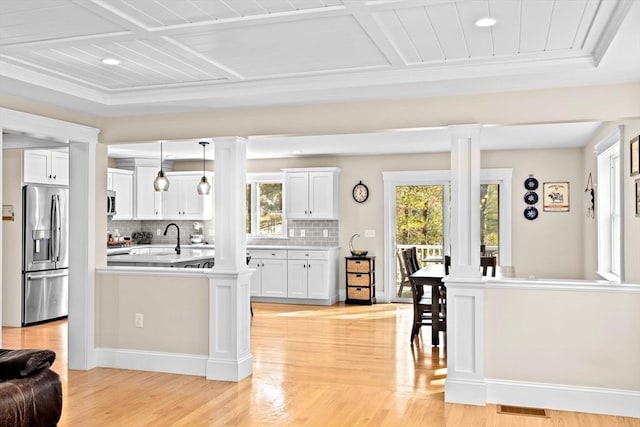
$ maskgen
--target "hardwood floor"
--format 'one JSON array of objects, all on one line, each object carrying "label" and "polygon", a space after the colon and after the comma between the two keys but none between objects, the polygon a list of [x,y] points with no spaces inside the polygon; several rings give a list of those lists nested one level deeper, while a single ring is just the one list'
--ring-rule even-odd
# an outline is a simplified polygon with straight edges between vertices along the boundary
[{"label": "hardwood floor", "polygon": [[58,353],[54,368],[63,378],[64,408],[59,426],[210,426],[225,425],[254,426],[268,425],[289,426],[521,426],[525,427],[570,426],[640,426],[640,420],[636,419],[549,410],[550,418],[499,414],[495,405],[480,407],[444,403],[445,351],[430,346],[430,331],[425,327],[413,347],[409,343],[412,310],[410,305],[384,304],[369,306],[338,305],[327,307],[255,303],[252,330],[253,376],[238,383],[208,381],[200,377],[100,368],[89,371],[66,370],[66,322],[62,321],[26,328],[3,328],[3,348],[50,348]]}]

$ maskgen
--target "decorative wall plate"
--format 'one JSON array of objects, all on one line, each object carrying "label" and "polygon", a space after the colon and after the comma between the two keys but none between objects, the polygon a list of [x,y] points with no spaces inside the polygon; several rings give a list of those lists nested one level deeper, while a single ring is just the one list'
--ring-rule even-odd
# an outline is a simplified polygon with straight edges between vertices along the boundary
[{"label": "decorative wall plate", "polygon": [[533,205],[537,203],[539,199],[537,193],[532,191],[528,191],[524,196],[524,201],[529,205]]},{"label": "decorative wall plate", "polygon": [[527,190],[535,190],[538,188],[539,184],[538,180],[536,179],[531,175],[524,181],[524,185]]},{"label": "decorative wall plate", "polygon": [[535,220],[538,216],[539,213],[537,208],[536,208],[532,206],[528,206],[524,211],[524,215],[526,219],[531,220]]}]

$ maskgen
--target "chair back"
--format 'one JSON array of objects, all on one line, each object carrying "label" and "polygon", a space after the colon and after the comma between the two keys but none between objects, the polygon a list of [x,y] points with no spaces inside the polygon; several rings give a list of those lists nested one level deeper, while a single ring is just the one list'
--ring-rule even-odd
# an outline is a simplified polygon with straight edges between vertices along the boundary
[{"label": "chair back", "polygon": [[407,275],[411,275],[420,269],[419,264],[417,258],[417,252],[415,247],[411,247],[402,251],[402,258],[403,258]]},{"label": "chair back", "polygon": [[480,265],[482,269],[482,275],[487,277],[488,273],[488,268],[491,267],[491,277],[495,277],[496,273],[497,261],[495,256],[481,256],[480,261]]}]

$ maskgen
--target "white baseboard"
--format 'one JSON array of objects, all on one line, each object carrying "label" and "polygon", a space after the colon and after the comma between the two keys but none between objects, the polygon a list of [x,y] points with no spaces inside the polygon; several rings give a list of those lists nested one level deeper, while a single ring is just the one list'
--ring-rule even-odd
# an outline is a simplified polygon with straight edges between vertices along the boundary
[{"label": "white baseboard", "polygon": [[208,355],[199,355],[133,350],[128,350],[108,348],[97,348],[98,367],[104,367],[148,371],[201,376],[206,376]]},{"label": "white baseboard", "polygon": [[580,412],[632,417],[640,418],[640,392],[623,390],[539,383],[486,379],[486,403],[492,403]]},{"label": "white baseboard", "polygon": [[486,396],[486,386],[485,382],[481,380],[459,379],[445,379],[445,402],[450,403],[477,405],[483,406],[487,403]]}]

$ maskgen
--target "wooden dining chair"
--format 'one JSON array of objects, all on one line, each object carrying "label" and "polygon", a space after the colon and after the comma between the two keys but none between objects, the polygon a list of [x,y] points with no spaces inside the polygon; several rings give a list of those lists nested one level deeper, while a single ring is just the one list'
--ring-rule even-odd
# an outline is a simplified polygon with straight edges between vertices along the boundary
[{"label": "wooden dining chair", "polygon": [[491,267],[491,276],[494,277],[496,276],[497,260],[495,256],[481,256],[480,261],[480,266],[482,270],[482,274],[483,276],[487,276],[489,267]]},{"label": "wooden dining chair", "polygon": [[411,285],[409,279],[405,262],[402,255],[402,249],[398,249],[396,252],[398,264],[398,267],[400,271],[401,279],[400,277],[399,289],[397,293],[397,297],[401,297],[404,286],[410,287]]},{"label": "wooden dining chair", "polygon": [[[419,333],[421,326],[432,326],[432,310],[431,295],[425,295],[423,286],[415,284],[413,280],[409,277],[412,291],[412,297],[414,313],[410,341],[412,344],[415,337]],[[401,252],[402,258],[406,267],[408,276],[419,270],[416,253],[416,249],[413,247],[405,249]]]}]

